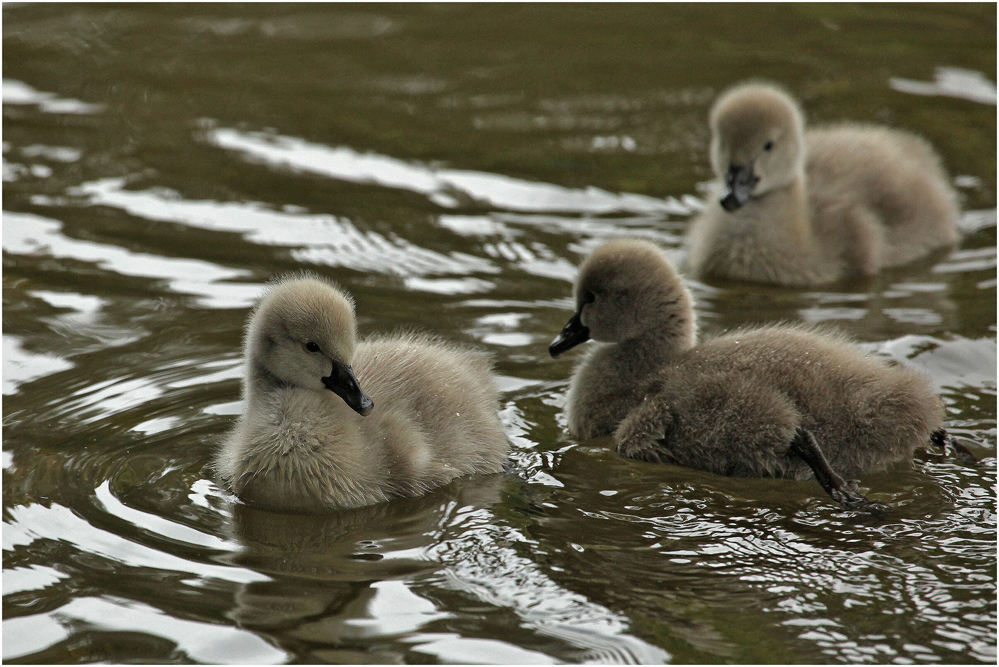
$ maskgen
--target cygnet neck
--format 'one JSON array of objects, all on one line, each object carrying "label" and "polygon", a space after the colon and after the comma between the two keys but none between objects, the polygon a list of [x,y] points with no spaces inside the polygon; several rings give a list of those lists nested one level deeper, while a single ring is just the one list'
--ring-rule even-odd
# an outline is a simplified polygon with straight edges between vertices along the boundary
[{"label": "cygnet neck", "polygon": [[267,347],[267,341],[256,338],[248,342],[244,361],[246,370],[243,385],[243,392],[245,400],[251,404],[259,400],[266,394],[276,390],[290,388],[294,385],[278,377],[268,370],[262,358],[263,354]]},{"label": "cygnet neck", "polygon": [[262,393],[277,389],[289,388],[293,386],[289,383],[279,378],[268,371],[260,361],[251,361],[248,370],[246,383],[246,388],[247,398],[252,400]]},{"label": "cygnet neck", "polygon": [[[800,173],[789,184],[772,190],[758,197],[754,197],[736,213],[736,217],[748,218],[754,223],[756,238],[780,247],[790,242],[800,245],[813,243],[813,234],[809,222],[806,184],[804,174]],[[773,224],[782,220],[787,224]]]},{"label": "cygnet neck", "polygon": [[[675,324],[676,315],[669,315],[663,325],[649,328],[639,335],[613,344],[618,354],[627,355],[630,361],[629,365],[635,372],[644,374],[646,370],[658,368],[692,348],[696,343],[696,329],[690,322],[683,322],[680,327]],[[691,311],[687,317],[694,318]]]}]

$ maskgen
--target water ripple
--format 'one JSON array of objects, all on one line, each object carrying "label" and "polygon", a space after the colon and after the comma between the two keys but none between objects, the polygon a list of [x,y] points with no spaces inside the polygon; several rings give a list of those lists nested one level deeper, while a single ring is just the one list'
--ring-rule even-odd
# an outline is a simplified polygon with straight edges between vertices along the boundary
[{"label": "water ripple", "polygon": [[317,174],[336,179],[407,190],[425,195],[433,202],[445,208],[457,208],[465,202],[475,202],[502,210],[531,212],[550,211],[602,214],[621,212],[689,215],[692,209],[675,199],[662,200],[647,196],[627,193],[614,194],[598,188],[572,189],[552,184],[526,181],[502,175],[468,170],[436,169],[373,153],[362,153],[348,147],[328,147],[292,137],[259,132],[245,132],[229,128],[213,128],[205,132],[205,140],[221,148],[242,152],[250,159],[278,168]]},{"label": "water ripple", "polygon": [[3,104],[30,106],[37,106],[42,112],[56,114],[95,114],[104,110],[104,105],[87,103],[69,98],[63,98],[53,93],[40,91],[20,81],[9,79],[2,79],[2,100]]},{"label": "water ripple", "polygon": [[[103,269],[122,275],[167,280],[175,292],[197,295],[206,307],[229,307],[251,303],[259,295],[260,287],[247,285],[238,290],[236,284],[223,289],[219,289],[219,282],[250,275],[250,271],[222,267],[215,264],[194,259],[166,257],[152,254],[133,252],[120,247],[72,238],[64,234],[62,222],[33,214],[4,211],[3,251],[15,255],[42,256],[95,263]],[[232,299],[242,296],[234,303]]]},{"label": "water ripple", "polygon": [[203,229],[239,233],[252,243],[274,247],[295,247],[291,254],[296,261],[407,276],[434,274],[495,273],[499,271],[486,260],[458,252],[443,254],[417,246],[398,237],[390,239],[373,231],[362,232],[347,219],[329,215],[307,213],[296,207],[274,210],[255,202],[226,202],[185,200],[177,192],[161,189],[138,191],[125,189],[126,179],[112,178],[85,183],[69,191],[69,195],[84,197],[89,204],[117,207],[132,215],[154,221],[177,223]]}]

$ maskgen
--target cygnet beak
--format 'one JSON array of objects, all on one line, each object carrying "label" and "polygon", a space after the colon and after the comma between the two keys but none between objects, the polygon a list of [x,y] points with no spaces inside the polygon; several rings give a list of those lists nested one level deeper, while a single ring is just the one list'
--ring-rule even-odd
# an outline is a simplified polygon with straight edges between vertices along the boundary
[{"label": "cygnet beak", "polygon": [[343,400],[353,410],[362,416],[366,416],[372,412],[373,402],[361,389],[357,380],[350,366],[334,361],[331,375],[322,379],[323,384]]},{"label": "cygnet beak", "polygon": [[580,313],[576,312],[569,320],[561,332],[549,346],[549,352],[552,357],[556,358],[565,352],[580,344],[589,340],[589,329],[581,323]]},{"label": "cygnet beak", "polygon": [[745,165],[730,165],[725,178],[726,188],[720,201],[721,206],[728,212],[734,211],[746,203],[749,199],[753,189],[759,181],[759,177],[754,174],[752,161]]}]

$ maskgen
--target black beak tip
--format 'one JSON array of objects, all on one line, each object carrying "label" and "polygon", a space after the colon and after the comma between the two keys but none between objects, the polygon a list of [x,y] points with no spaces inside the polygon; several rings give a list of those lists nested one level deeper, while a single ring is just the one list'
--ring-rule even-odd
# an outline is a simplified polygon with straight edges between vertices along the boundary
[{"label": "black beak tip", "polygon": [[341,365],[338,373],[336,367],[331,375],[321,378],[324,386],[342,399],[350,409],[362,416],[368,416],[373,410],[373,400],[362,391],[350,367]]},{"label": "black beak tip", "polygon": [[359,415],[364,416],[368,416],[373,410],[373,401],[366,395],[362,395],[362,399],[360,402],[359,406],[354,409]]},{"label": "black beak tip", "polygon": [[565,352],[589,340],[589,329],[581,323],[579,312],[571,318],[562,331],[549,346],[548,350],[552,358],[557,358]]},{"label": "black beak tip", "polygon": [[720,200],[720,205],[728,212],[736,211],[742,205],[734,193],[730,192]]}]

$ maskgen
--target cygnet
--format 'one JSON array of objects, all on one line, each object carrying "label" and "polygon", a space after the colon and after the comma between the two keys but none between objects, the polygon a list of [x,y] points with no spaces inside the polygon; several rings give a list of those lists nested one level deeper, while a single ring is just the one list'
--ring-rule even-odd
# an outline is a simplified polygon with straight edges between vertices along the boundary
[{"label": "cygnet", "polygon": [[501,472],[509,447],[498,416],[499,399],[487,355],[414,334],[369,339],[355,344],[356,326],[353,301],[347,293],[317,276],[299,274],[277,281],[262,298],[248,319],[244,346],[246,373],[243,384],[244,412],[215,459],[219,478],[244,501],[274,509],[293,511],[318,511],[366,506],[396,497],[420,495],[465,474]]},{"label": "cygnet", "polygon": [[871,125],[846,123],[805,131],[803,114],[794,99],[778,87],[762,83],[745,83],[722,93],[710,112],[712,166],[718,179],[706,208],[691,225],[687,240],[687,265],[694,276],[802,287],[873,274],[884,268],[903,265],[958,240],[956,225],[959,214],[958,198],[936,153],[926,140],[908,132]]},{"label": "cygnet", "polygon": [[574,288],[576,311],[549,349],[553,358],[590,339],[597,341],[575,370],[570,381],[565,408],[570,434],[582,440],[610,435],[622,456],[695,468],[722,475],[806,478],[814,475],[826,491],[847,509],[884,510],[856,492],[856,482],[845,482],[839,475],[854,476],[884,469],[891,464],[912,459],[914,449],[932,441],[942,446],[948,440],[941,428],[943,408],[926,378],[914,370],[865,356],[842,335],[825,335],[803,326],[776,325],[740,330],[698,343],[692,297],[662,250],[652,243],[640,240],[614,240],[596,249],[582,264]]}]

